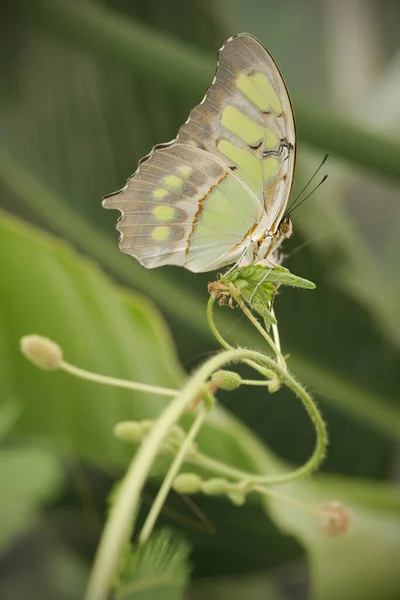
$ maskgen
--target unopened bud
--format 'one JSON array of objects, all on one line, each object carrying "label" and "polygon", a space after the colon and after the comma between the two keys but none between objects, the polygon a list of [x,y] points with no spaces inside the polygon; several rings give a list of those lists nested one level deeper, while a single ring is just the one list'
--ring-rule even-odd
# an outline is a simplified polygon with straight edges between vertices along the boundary
[{"label": "unopened bud", "polygon": [[233,504],[237,506],[241,506],[245,504],[246,498],[246,497],[245,493],[237,491],[238,492],[231,492],[227,494],[228,498],[232,501]]},{"label": "unopened bud", "polygon": [[203,481],[201,477],[194,473],[184,473],[177,476],[173,483],[173,489],[179,493],[186,494],[199,493],[202,489],[202,485]]},{"label": "unopened bud", "polygon": [[237,389],[241,384],[241,378],[239,374],[235,372],[227,370],[219,370],[212,375],[211,379],[216,386],[221,389],[227,391],[231,391]]},{"label": "unopened bud", "polygon": [[61,347],[53,341],[45,337],[35,334],[22,337],[20,343],[21,353],[37,367],[46,370],[51,371],[59,369],[63,360],[63,355]]},{"label": "unopened bud", "polygon": [[167,438],[169,442],[177,446],[178,448],[182,444],[186,436],[186,432],[183,429],[183,428],[178,425],[174,425],[168,434]]},{"label": "unopened bud", "polygon": [[132,443],[138,443],[142,441],[143,437],[149,433],[154,424],[154,422],[150,420],[144,420],[139,422],[135,421],[124,421],[117,424],[114,428],[114,435],[120,440]]},{"label": "unopened bud", "polygon": [[226,480],[222,478],[214,478],[204,481],[201,488],[203,492],[208,495],[225,495],[231,491],[231,484]]},{"label": "unopened bud", "polygon": [[339,501],[332,501],[327,503],[322,507],[320,524],[321,528],[328,536],[333,537],[348,532],[351,522],[351,514]]},{"label": "unopened bud", "polygon": [[281,383],[278,378],[279,377],[274,377],[274,378],[268,381],[267,385],[268,389],[271,394],[276,392],[280,389],[281,385]]}]

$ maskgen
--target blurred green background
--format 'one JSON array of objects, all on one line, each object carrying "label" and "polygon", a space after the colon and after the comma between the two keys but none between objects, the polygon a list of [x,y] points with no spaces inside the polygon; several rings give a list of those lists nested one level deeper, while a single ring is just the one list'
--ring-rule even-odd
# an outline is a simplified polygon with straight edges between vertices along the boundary
[{"label": "blurred green background", "polygon": [[[246,30],[259,38],[278,62],[293,100],[299,135],[299,150],[293,194],[300,190],[328,151],[328,180],[293,216],[295,237],[285,243],[286,266],[294,273],[316,282],[316,291],[285,289],[275,302],[284,353],[290,353],[290,368],[318,400],[329,429],[330,447],[322,469],[306,492],[312,497],[344,499],[355,511],[353,532],[341,540],[327,540],[310,530],[300,511],[286,521],[274,509],[269,515],[257,504],[237,509],[222,501],[195,499],[208,520],[200,525],[181,498],[171,495],[164,519],[191,541],[193,576],[187,599],[400,599],[400,493],[398,488],[400,423],[400,89],[399,4],[390,0],[280,0],[91,0],[5,0],[0,7],[1,82],[0,103],[0,368],[0,479],[0,598],[81,599],[105,515],[107,495],[133,451],[112,438],[112,427],[121,419],[156,416],[164,404],[160,399],[73,381],[64,374],[39,373],[19,355],[19,336],[32,332],[56,338],[72,363],[98,372],[173,387],[217,347],[204,320],[209,274],[199,275],[173,268],[149,271],[118,251],[117,213],[101,209],[101,197],[120,188],[152,145],[172,139],[213,78],[218,47],[232,34]],[[220,401],[283,460],[300,465],[312,451],[315,434],[300,404],[286,391],[268,397],[260,388],[220,396]],[[203,438],[208,451],[249,466],[253,462],[233,433],[214,430]],[[243,319],[225,309],[219,322],[231,342],[255,347],[259,342]]]}]

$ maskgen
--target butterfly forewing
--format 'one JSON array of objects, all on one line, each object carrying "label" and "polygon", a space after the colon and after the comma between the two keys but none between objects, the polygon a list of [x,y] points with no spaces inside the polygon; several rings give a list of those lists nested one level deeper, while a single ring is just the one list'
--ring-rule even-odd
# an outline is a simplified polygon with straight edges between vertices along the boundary
[{"label": "butterfly forewing", "polygon": [[236,261],[251,243],[253,231],[263,229],[274,236],[287,203],[293,176],[295,156],[295,127],[289,98],[282,78],[270,55],[256,39],[246,33],[229,39],[221,50],[216,75],[202,103],[193,109],[188,120],[180,129],[175,141],[155,147],[151,153],[140,161],[138,168],[123,190],[105,198],[103,204],[107,208],[118,208],[122,214],[118,224],[121,250],[136,257],[145,267],[151,268],[167,264],[183,266],[193,271],[209,271]]},{"label": "butterfly forewing", "polygon": [[220,157],[252,190],[262,204],[267,214],[271,233],[275,233],[287,203],[293,179],[295,159],[295,127],[292,107],[283,79],[271,56],[259,41],[249,34],[240,34],[228,40],[219,53],[217,71],[213,82],[201,104],[193,109],[188,120],[179,131],[178,140],[188,144],[193,143]]}]

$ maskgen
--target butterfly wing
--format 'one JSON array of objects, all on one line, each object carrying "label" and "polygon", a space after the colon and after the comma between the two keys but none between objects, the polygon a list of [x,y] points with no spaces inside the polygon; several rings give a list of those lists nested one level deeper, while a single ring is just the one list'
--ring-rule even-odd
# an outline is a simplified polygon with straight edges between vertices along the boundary
[{"label": "butterfly wing", "polygon": [[202,103],[195,108],[173,142],[155,147],[149,155],[140,161],[138,169],[124,189],[105,198],[102,204],[107,208],[118,208],[122,214],[118,224],[121,250],[136,257],[145,267],[151,268],[167,264],[183,266],[195,272],[213,270],[236,261],[250,244],[252,235],[261,223],[265,230],[275,234],[287,202],[293,177],[295,132],[293,114],[285,85],[275,64],[265,48],[249,34],[241,34],[228,40],[221,50],[216,75]]},{"label": "butterfly wing", "polygon": [[275,234],[287,204],[294,174],[296,137],[293,111],[287,90],[282,77],[274,61],[262,44],[250,34],[240,34],[229,39],[220,50],[216,75],[201,104],[193,109],[188,120],[179,131],[178,140],[186,144],[193,144],[219,157],[246,183],[258,198],[265,213],[265,222],[271,235]]},{"label": "butterfly wing", "polygon": [[216,157],[198,148],[173,142],[155,148],[151,154],[140,161],[138,170],[130,179],[124,189],[105,198],[102,204],[107,208],[118,208],[122,214],[117,227],[121,234],[120,247],[123,252],[134,255],[147,269],[167,264],[183,266],[195,272],[212,270],[234,261],[241,254],[246,234],[260,218],[261,209],[259,203],[252,193],[226,165]]}]

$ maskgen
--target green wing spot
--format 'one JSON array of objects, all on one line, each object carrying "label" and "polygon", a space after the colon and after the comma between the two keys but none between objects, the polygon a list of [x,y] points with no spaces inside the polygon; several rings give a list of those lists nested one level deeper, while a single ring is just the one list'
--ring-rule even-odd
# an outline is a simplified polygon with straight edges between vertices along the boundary
[{"label": "green wing spot", "polygon": [[153,208],[152,212],[155,218],[159,221],[168,222],[173,220],[175,215],[176,211],[174,207],[169,205],[157,205]]},{"label": "green wing spot", "polygon": [[157,199],[161,199],[167,196],[169,192],[163,188],[157,188],[153,193],[153,198]]},{"label": "green wing spot", "polygon": [[269,111],[270,107],[276,114],[280,114],[282,111],[282,107],[274,88],[266,76],[262,73],[257,73],[252,76],[247,76],[242,73],[240,73],[237,78],[236,82],[239,89],[256,107],[263,111]]},{"label": "green wing spot", "polygon": [[227,140],[220,140],[217,146],[218,150],[238,167],[241,172],[237,174],[247,183],[257,196],[259,196],[262,183],[262,172],[259,159],[249,151],[237,147]]},{"label": "green wing spot", "polygon": [[178,170],[183,177],[187,178],[191,175],[193,171],[193,167],[190,165],[183,165],[179,167],[178,166]]},{"label": "green wing spot", "polygon": [[179,190],[183,188],[184,184],[183,180],[178,177],[175,175],[169,175],[164,178],[164,184],[171,188],[175,190]]},{"label": "green wing spot", "polygon": [[267,157],[263,159],[262,164],[263,171],[264,181],[267,181],[275,177],[279,168],[280,164],[279,160],[273,156],[271,157]]},{"label": "green wing spot", "polygon": [[166,226],[157,226],[152,230],[151,234],[151,238],[155,241],[159,242],[167,240],[170,234],[170,227]]},{"label": "green wing spot", "polygon": [[268,79],[263,73],[257,73],[252,79],[259,90],[263,97],[267,100],[268,104],[276,114],[280,114],[282,111],[282,105],[272,84]]},{"label": "green wing spot", "polygon": [[222,125],[235,134],[247,144],[252,145],[256,145],[262,141],[264,137],[263,129],[249,117],[233,106],[227,106],[223,109],[221,121]]},{"label": "green wing spot", "polygon": [[279,139],[278,135],[274,132],[269,130],[265,130],[265,143],[264,145],[266,150],[273,150],[278,148],[279,143]]}]

